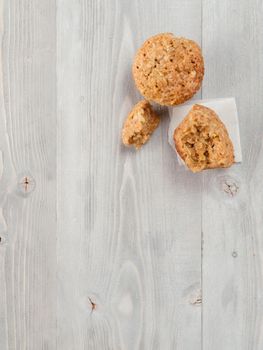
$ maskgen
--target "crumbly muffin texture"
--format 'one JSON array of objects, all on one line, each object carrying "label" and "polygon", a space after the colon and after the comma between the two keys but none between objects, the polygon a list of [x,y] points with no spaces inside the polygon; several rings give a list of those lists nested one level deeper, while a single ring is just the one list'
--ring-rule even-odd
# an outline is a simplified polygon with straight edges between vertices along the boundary
[{"label": "crumbly muffin texture", "polygon": [[154,101],[162,105],[176,105],[184,102],[192,97],[199,89],[201,85],[204,73],[204,63],[200,47],[194,41],[184,38],[176,37],[171,33],[164,33],[153,36],[146,41],[138,51],[135,57],[133,65],[133,76],[137,87],[141,93],[147,100]]},{"label": "crumbly muffin texture", "polygon": [[150,137],[159,124],[160,120],[158,116],[154,112],[149,102],[144,100],[136,104],[131,111],[128,116],[124,124],[122,132],[122,138],[124,145],[129,146],[133,146],[138,149],[149,140]]},{"label": "crumbly muffin texture", "polygon": [[195,104],[184,119],[174,132],[174,140],[176,149],[180,156],[188,167],[193,172],[198,172],[207,169],[230,167],[234,162],[234,148],[225,126],[214,111],[209,108]]}]

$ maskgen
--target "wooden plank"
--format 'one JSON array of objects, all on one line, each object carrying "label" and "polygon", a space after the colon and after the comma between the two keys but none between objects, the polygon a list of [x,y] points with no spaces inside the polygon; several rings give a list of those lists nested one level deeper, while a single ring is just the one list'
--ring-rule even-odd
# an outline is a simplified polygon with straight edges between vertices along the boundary
[{"label": "wooden plank", "polygon": [[201,279],[201,176],[187,173],[177,165],[174,154],[167,142],[168,114],[164,113],[162,124],[151,140],[140,152],[124,149],[121,144],[120,133],[124,118],[138,98],[131,76],[132,57],[139,46],[149,35],[169,31],[201,41],[201,3],[195,0],[181,1],[89,1],[59,0],[57,4],[57,54],[59,139],[58,148],[58,218],[59,222],[58,243],[58,349],[74,349],[201,349],[201,308],[198,304]]},{"label": "wooden plank", "polygon": [[263,87],[262,83],[263,73],[262,59],[263,51],[263,16],[262,2],[254,0],[249,2],[241,1],[227,1],[203,0],[203,48],[206,59],[206,77],[203,87],[203,98],[214,97],[236,96],[240,120],[241,140],[243,155],[243,165],[237,165],[226,171],[212,171],[204,175],[203,209],[202,214],[204,243],[203,256],[203,338],[204,350],[263,349],[263,319],[262,289],[263,277],[262,273],[263,247],[262,235],[263,213],[262,179],[263,175],[262,147],[263,133],[262,103]]},{"label": "wooden plank", "polygon": [[56,315],[54,311],[56,307],[56,73],[55,2],[51,0],[44,1],[38,0],[1,0],[0,5],[0,39],[1,43],[0,68],[0,148],[2,155],[0,190],[0,344],[1,350],[14,349],[56,349]]}]

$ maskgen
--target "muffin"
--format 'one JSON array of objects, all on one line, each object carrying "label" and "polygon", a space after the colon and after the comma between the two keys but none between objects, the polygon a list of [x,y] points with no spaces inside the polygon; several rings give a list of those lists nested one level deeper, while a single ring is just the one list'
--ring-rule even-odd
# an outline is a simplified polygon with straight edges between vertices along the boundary
[{"label": "muffin", "polygon": [[191,109],[184,119],[174,131],[174,139],[176,150],[189,169],[193,172],[198,172],[206,169],[221,168],[226,168],[231,166],[234,162],[234,150],[232,142],[225,126],[216,113],[212,109],[196,104]]},{"label": "muffin", "polygon": [[184,38],[176,37],[171,33],[162,33],[149,38],[138,51],[135,57],[132,70],[135,83],[140,92],[146,99],[162,105],[175,105],[180,104],[191,98],[199,89],[201,85],[204,73],[204,63],[200,47],[194,41]]},{"label": "muffin", "polygon": [[156,114],[153,110],[149,102],[145,100],[142,100],[134,106],[130,113],[125,121],[122,131],[122,141],[125,146],[134,146],[137,150],[144,144],[148,141],[151,135],[158,126],[160,121],[159,117]]}]

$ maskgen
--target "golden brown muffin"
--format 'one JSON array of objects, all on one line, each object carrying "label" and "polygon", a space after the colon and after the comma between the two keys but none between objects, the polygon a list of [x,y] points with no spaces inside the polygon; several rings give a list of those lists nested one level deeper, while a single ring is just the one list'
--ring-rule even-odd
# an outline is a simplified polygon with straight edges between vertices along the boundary
[{"label": "golden brown muffin", "polygon": [[153,36],[146,41],[138,51],[135,57],[133,65],[133,76],[137,87],[141,93],[147,100],[154,101],[162,105],[176,105],[184,102],[192,97],[199,89],[201,85],[204,73],[204,62],[200,47],[193,41],[188,39],[176,37],[171,33],[164,33]]},{"label": "golden brown muffin", "polygon": [[192,108],[187,115],[174,132],[174,140],[176,149],[180,156],[188,167],[193,172],[198,172],[206,169],[230,167],[234,162],[234,152],[233,145],[226,128],[223,123],[212,109],[196,104]]},{"label": "golden brown muffin", "polygon": [[159,124],[160,119],[153,111],[149,102],[145,100],[142,100],[133,107],[126,120],[123,127],[122,134],[122,138],[124,145],[129,146],[133,145],[138,150],[142,145],[146,143],[152,134]]}]

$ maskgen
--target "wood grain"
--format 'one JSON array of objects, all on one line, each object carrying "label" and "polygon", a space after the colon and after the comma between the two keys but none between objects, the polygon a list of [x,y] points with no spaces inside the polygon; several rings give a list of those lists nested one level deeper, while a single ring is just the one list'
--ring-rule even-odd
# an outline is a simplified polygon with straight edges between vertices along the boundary
[{"label": "wood grain", "polygon": [[[204,350],[261,350],[263,346],[262,318],[263,210],[262,180],[263,176],[262,138],[263,52],[263,9],[261,1],[169,0],[159,1],[53,0],[0,0],[0,287],[0,350],[109,350],[149,349]],[[178,165],[167,141],[168,111],[160,108],[162,123],[147,145],[139,153],[121,146],[120,132],[125,116],[140,97],[134,86],[131,74],[131,63],[136,50],[146,38],[159,32],[171,32],[194,39],[201,44],[205,55],[206,71],[202,94],[204,98],[236,96],[238,106],[244,163],[227,170],[215,170],[200,174],[190,174]]]},{"label": "wood grain", "polygon": [[168,113],[164,110],[162,124],[149,143],[138,153],[121,146],[120,132],[124,119],[134,103],[139,100],[131,76],[131,65],[135,51],[148,36],[163,31],[171,31],[180,35],[190,36],[200,42],[201,36],[201,7],[198,1],[131,2],[127,1],[79,1],[78,5],[69,1],[58,1],[57,14],[58,59],[57,63],[59,136],[58,153],[58,215],[59,221],[58,244],[58,274],[60,286],[58,292],[58,349],[65,349],[201,349],[201,308],[199,302],[201,284],[201,177],[187,174],[177,166],[173,152],[167,143]]},{"label": "wood grain", "polygon": [[206,77],[203,87],[203,98],[214,97],[236,96],[240,120],[241,139],[243,154],[243,163],[225,171],[208,172],[204,177],[203,206],[203,237],[204,241],[203,258],[203,337],[204,349],[249,349],[258,350],[263,348],[262,321],[262,285],[263,281],[262,260],[262,237],[263,201],[261,181],[263,175],[262,150],[263,122],[261,101],[263,93],[262,77],[263,33],[263,13],[262,2],[253,0],[248,3],[244,1],[203,1],[203,48],[206,59]]},{"label": "wood grain", "polygon": [[54,311],[56,304],[56,71],[55,5],[53,1],[30,0],[24,1],[10,0],[0,2],[1,33],[0,86],[0,126],[0,147],[2,154],[2,175],[0,183],[0,238],[0,349],[56,349],[56,315]]}]

